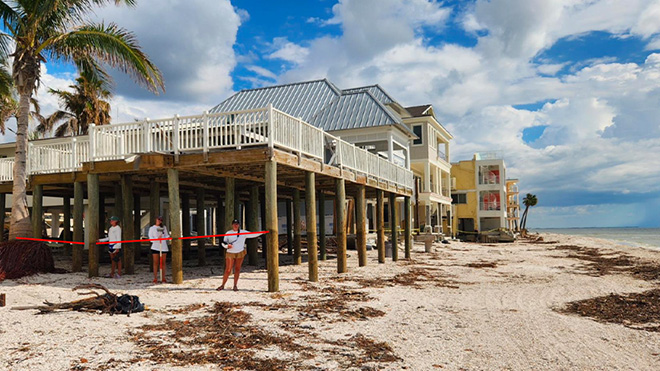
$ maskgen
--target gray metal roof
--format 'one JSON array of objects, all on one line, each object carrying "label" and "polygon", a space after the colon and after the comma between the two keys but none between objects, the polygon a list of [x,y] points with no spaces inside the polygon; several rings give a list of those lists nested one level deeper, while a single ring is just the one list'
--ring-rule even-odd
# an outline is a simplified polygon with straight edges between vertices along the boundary
[{"label": "gray metal roof", "polygon": [[341,95],[341,91],[326,79],[279,85],[255,89],[243,90],[237,93],[213,108],[209,112],[224,112],[251,109],[262,108],[267,106],[272,103],[274,107],[291,115],[302,119],[307,122],[319,111],[337,97]]},{"label": "gray metal roof", "polygon": [[271,104],[276,108],[293,116],[298,117],[311,124],[327,131],[394,125],[412,137],[416,137],[414,133],[407,127],[396,113],[386,105],[396,103],[380,86],[375,85],[343,90],[339,90],[336,86],[326,79],[322,79],[255,89],[243,90],[235,94],[210,110],[212,112],[223,112],[261,108]]}]

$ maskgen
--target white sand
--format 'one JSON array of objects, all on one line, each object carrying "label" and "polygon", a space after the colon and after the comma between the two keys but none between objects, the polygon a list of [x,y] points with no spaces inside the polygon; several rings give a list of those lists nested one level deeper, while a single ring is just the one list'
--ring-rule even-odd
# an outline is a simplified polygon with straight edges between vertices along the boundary
[{"label": "white sand", "polygon": [[[579,274],[580,261],[561,257],[568,252],[552,250],[556,245],[518,243],[487,246],[454,242],[450,245],[437,244],[435,254],[424,254],[422,245],[415,245],[413,254],[414,264],[404,261],[377,264],[375,251],[369,251],[369,266],[358,269],[356,251],[349,251],[349,273],[341,276],[356,278],[389,278],[415,267],[435,268],[431,272],[449,277],[460,288],[436,287],[433,282],[421,283],[422,289],[408,286],[363,289],[350,279],[337,282],[335,259],[320,263],[320,287],[331,285],[367,291],[375,300],[355,304],[383,310],[386,316],[357,321],[328,324],[323,321],[306,321],[318,335],[330,339],[341,339],[359,333],[392,346],[401,362],[372,364],[381,369],[431,370],[436,369],[660,369],[660,333],[629,329],[621,325],[600,323],[591,319],[557,313],[552,309],[567,302],[615,293],[639,292],[656,287],[652,283],[617,274],[598,277]],[[282,295],[274,297],[263,290],[267,287],[264,269],[242,273],[239,292],[213,290],[220,284],[218,261],[214,265],[202,268],[186,267],[184,285],[153,285],[146,266],[139,266],[139,274],[116,280],[103,278],[87,279],[86,274],[42,275],[0,283],[0,292],[7,293],[7,307],[0,309],[0,369],[33,370],[98,369],[111,359],[126,361],[145,355],[127,336],[142,324],[158,323],[167,318],[181,318],[202,315],[204,310],[174,316],[166,311],[190,304],[221,301],[301,304],[301,296],[313,294],[302,291],[295,279],[307,277],[307,266],[281,266],[280,273]],[[69,312],[35,316],[35,311],[10,311],[13,306],[37,305],[46,300],[57,302],[79,299],[71,287],[90,282],[103,284],[111,290],[138,295],[151,310],[128,317]],[[660,252],[622,246],[598,239],[545,234],[545,240],[557,240],[562,243],[616,250],[648,260],[660,261]],[[282,319],[301,319],[297,310],[266,311],[259,308],[246,307],[256,324],[277,332]],[[168,365],[143,361],[135,364],[111,363],[117,369],[149,370],[182,369]],[[321,352],[305,365],[318,365],[319,369],[335,369],[341,366],[330,356]],[[464,265],[481,261],[498,263],[496,268],[471,268]],[[276,348],[257,353],[267,357],[289,357]],[[194,368],[216,369],[216,364]],[[297,341],[304,345],[306,339],[297,337]],[[292,362],[292,370],[301,363]]]}]

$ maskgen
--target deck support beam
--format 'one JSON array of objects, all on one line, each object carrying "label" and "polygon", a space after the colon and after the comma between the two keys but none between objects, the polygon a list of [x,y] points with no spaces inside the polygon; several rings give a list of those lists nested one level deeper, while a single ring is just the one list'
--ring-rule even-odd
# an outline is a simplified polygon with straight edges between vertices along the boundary
[{"label": "deck support beam", "polygon": [[410,260],[411,258],[412,239],[411,216],[411,204],[409,196],[404,196],[404,231],[405,253],[405,259]]},{"label": "deck support beam", "polygon": [[[199,236],[206,235],[205,204],[205,190],[202,188],[198,188],[196,191],[196,211],[197,215],[196,222],[197,235]],[[197,240],[197,244],[198,266],[206,266],[206,243],[205,239],[199,238]]]},{"label": "deck support beam", "polygon": [[[249,203],[248,201],[247,226],[247,230],[254,232],[259,230],[259,185],[254,185],[250,187]],[[251,238],[247,240],[248,264],[254,266],[258,265],[258,238]]]},{"label": "deck support beam", "polygon": [[4,193],[0,193],[0,226],[2,226],[2,230],[0,234],[0,242],[4,242],[4,231],[6,208],[6,194]]},{"label": "deck support beam", "polygon": [[176,284],[181,284],[183,281],[183,265],[182,242],[180,238],[182,235],[182,230],[180,218],[181,213],[179,183],[179,173],[177,169],[167,169],[169,205],[170,220],[170,233],[173,240],[171,241],[172,267],[172,282]]},{"label": "deck support beam", "polygon": [[[151,178],[150,181],[149,209],[149,228],[151,225],[155,225],[156,217],[161,216],[160,201],[160,184],[155,178]],[[154,270],[153,269],[153,260],[150,253],[150,247],[148,253],[148,259],[150,267],[150,271]],[[167,224],[171,224],[168,220]],[[170,218],[174,218],[171,215]]]},{"label": "deck support beam", "polygon": [[99,249],[96,243],[99,238],[100,228],[101,224],[100,219],[100,199],[101,197],[99,193],[99,174],[87,174],[88,200],[87,233],[88,237],[88,277],[99,277]]},{"label": "deck support beam", "polygon": [[[293,245],[294,254],[293,259],[293,265],[302,265],[301,240],[301,230],[300,195],[300,189],[294,189],[293,192]],[[289,225],[287,229],[291,229],[291,225]]]},{"label": "deck support beam", "polygon": [[315,173],[308,171],[305,177],[306,183],[305,193],[306,219],[306,231],[308,255],[309,281],[316,282],[318,281],[318,262],[317,239],[316,227],[317,223],[316,212],[316,200]]},{"label": "deck support beam", "polygon": [[[63,232],[62,236],[64,241],[72,241],[71,230],[71,200],[69,196],[65,196],[63,199]],[[69,256],[72,254],[72,244],[66,244],[65,247],[66,255]],[[2,223],[0,223],[0,226],[5,225]]]},{"label": "deck support beam", "polygon": [[277,193],[277,163],[272,159],[265,162],[265,200],[266,222],[266,229],[268,232],[267,238],[268,242],[267,261],[268,285],[268,292],[279,292],[279,250],[278,237],[279,233],[278,228]]},{"label": "deck support beam", "polygon": [[[187,193],[180,194],[180,190],[179,192],[181,199],[181,210],[182,230],[183,236],[190,236],[192,227],[191,225],[190,200],[190,195]],[[182,240],[182,246],[183,254],[188,259],[191,253],[191,239]],[[170,214],[170,218],[178,217],[179,214]],[[169,179],[168,177],[168,193],[169,191]]]},{"label": "deck support beam", "polygon": [[362,267],[367,265],[367,252],[366,213],[366,191],[364,185],[358,185],[355,201],[356,215],[356,245],[358,256],[359,266]]},{"label": "deck support beam", "polygon": [[[228,231],[232,230],[232,221],[236,218],[235,211],[235,178],[227,177],[225,180],[225,204],[224,221],[225,219],[224,231]],[[224,259],[226,250],[223,248],[220,249],[222,259]]]},{"label": "deck support beam", "polygon": [[[122,195],[121,199],[123,204],[122,211],[123,211],[122,220],[122,238],[125,240],[130,240],[134,239],[134,229],[133,208],[134,204],[133,193],[133,183],[130,175],[121,175],[121,191]],[[122,243],[122,249],[124,249],[124,268],[126,274],[134,274],[135,269],[134,268],[135,248],[134,243]]]},{"label": "deck support beam", "polygon": [[325,213],[325,194],[321,192],[319,194],[319,199],[318,203],[319,203],[318,209],[319,215],[319,236],[320,260],[324,261],[327,260],[326,241],[326,236]]},{"label": "deck support beam", "polygon": [[391,240],[392,246],[392,261],[398,261],[398,220],[396,200],[396,196],[394,193],[390,193],[389,197],[390,215]]},{"label": "deck support beam", "polygon": [[287,255],[293,255],[293,230],[292,225],[293,227],[292,214],[292,202],[290,199],[286,199],[285,202],[286,213],[287,235]]},{"label": "deck support beam", "polygon": [[[83,227],[84,201],[84,191],[82,182],[74,182],[74,197],[73,220],[73,241],[78,242],[84,242]],[[72,272],[78,272],[82,271],[82,263],[83,245],[75,244],[72,248]]]},{"label": "deck support beam", "polygon": [[33,238],[42,238],[43,224],[43,185],[38,184],[33,186],[32,203],[32,230]]},{"label": "deck support beam", "polygon": [[345,190],[345,181],[342,177],[335,180],[335,193],[336,197],[335,208],[335,212],[337,223],[336,227],[337,233],[337,273],[345,273],[347,270],[346,243],[346,207],[345,203],[346,199]]},{"label": "deck support beam", "polygon": [[376,220],[377,240],[378,262],[381,264],[385,263],[386,254],[385,249],[385,239],[384,216],[384,195],[382,190],[378,189],[376,192],[377,197],[376,210]]}]

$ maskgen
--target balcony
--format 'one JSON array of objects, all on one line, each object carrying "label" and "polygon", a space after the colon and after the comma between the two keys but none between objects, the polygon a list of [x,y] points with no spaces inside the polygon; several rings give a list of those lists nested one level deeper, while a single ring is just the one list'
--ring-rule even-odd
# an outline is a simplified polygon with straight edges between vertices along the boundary
[{"label": "balcony", "polygon": [[499,211],[501,210],[501,206],[499,201],[486,202],[482,201],[480,203],[480,210],[483,211]]},{"label": "balcony", "polygon": [[444,151],[442,151],[440,145],[438,145],[437,149],[437,153],[436,153],[438,162],[439,161],[443,161],[448,162],[447,156],[446,155]]}]

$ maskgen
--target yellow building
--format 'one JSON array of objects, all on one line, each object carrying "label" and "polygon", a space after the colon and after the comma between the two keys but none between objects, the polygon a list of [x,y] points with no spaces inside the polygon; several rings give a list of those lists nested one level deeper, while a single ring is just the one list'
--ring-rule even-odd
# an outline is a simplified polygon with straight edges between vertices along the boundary
[{"label": "yellow building", "polygon": [[462,161],[452,164],[451,168],[452,186],[452,225],[456,235],[468,233],[481,232],[502,228],[507,228],[507,207],[505,203],[507,199],[506,184],[505,180],[506,168],[501,155],[495,152],[484,152],[475,154],[471,160]]},{"label": "yellow building", "polygon": [[506,182],[507,208],[507,228],[512,231],[519,231],[519,225],[520,205],[519,198],[518,179],[507,179]]}]

